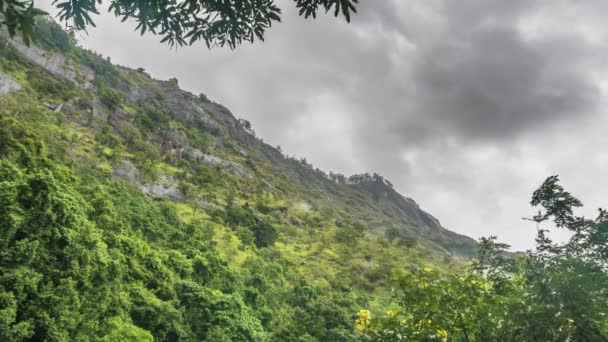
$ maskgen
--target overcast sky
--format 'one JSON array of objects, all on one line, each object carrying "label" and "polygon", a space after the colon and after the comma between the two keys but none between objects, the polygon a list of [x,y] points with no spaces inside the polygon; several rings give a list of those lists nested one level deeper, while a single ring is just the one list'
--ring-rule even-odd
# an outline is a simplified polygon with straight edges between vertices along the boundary
[{"label": "overcast sky", "polygon": [[548,175],[559,174],[565,187],[583,200],[588,208],[582,212],[594,216],[596,207],[608,205],[608,116],[606,112],[608,37],[608,1],[522,0],[363,0],[351,25],[329,16],[310,21],[296,16],[290,1],[283,0],[284,20],[268,32],[265,43],[242,46],[235,51],[216,49],[209,51],[203,45],[171,50],[153,36],[140,37],[129,23],[123,24],[107,14],[95,18],[98,27],[79,37],[84,46],[111,57],[116,64],[144,68],[157,79],[178,78],[181,87],[196,93],[202,92],[231,109],[236,116],[250,120],[258,135],[271,145],[279,145],[289,154],[306,157],[314,166],[347,174],[374,170],[390,179],[401,193],[416,200],[421,207],[438,218],[446,228],[477,238],[494,234],[520,251],[533,246],[534,226],[520,218],[535,213],[528,205],[531,193]]}]

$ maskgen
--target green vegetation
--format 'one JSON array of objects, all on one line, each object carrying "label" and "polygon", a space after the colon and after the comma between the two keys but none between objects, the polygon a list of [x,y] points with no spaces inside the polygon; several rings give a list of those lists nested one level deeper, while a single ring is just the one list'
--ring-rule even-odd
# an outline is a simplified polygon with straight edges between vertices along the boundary
[{"label": "green vegetation", "polygon": [[[176,3],[153,2],[126,0],[113,0],[109,2],[108,11],[123,20],[132,19],[138,23],[137,28],[142,35],[147,32],[160,35],[163,41],[173,45],[189,45],[203,41],[209,48],[216,45],[234,48],[243,42],[253,42],[256,38],[263,41],[265,32],[275,22],[281,22],[281,10],[273,0],[251,0],[220,2],[209,0],[189,0]],[[35,18],[48,13],[34,7],[34,1],[10,0],[1,0],[0,5],[0,16],[6,18],[0,25],[6,25],[11,36],[21,33],[27,43],[38,36],[45,46],[58,47],[64,51],[68,47],[65,36],[52,36],[53,40],[49,41],[49,35],[46,30],[37,28]],[[96,26],[90,15],[99,14],[100,0],[86,0],[74,1],[58,0],[53,2],[59,11],[59,19],[66,22],[76,30],[85,30],[90,26]],[[301,16],[315,18],[318,12],[333,12],[336,17],[342,16],[349,22],[352,13],[356,13],[357,0],[293,0]]]},{"label": "green vegetation", "polygon": [[[337,217],[324,216],[315,208],[299,208],[294,204],[314,200],[314,195],[299,196],[299,187],[261,161],[248,162],[238,153],[240,144],[224,134],[223,128],[210,117],[194,125],[179,119],[162,92],[153,91],[151,100],[132,102],[121,87],[125,84],[145,85],[155,82],[148,77],[115,67],[98,55],[77,48],[61,49],[73,64],[96,70],[94,89],[88,91],[65,79],[58,79],[28,63],[5,41],[1,43],[0,73],[9,75],[23,86],[22,90],[0,98],[0,323],[0,341],[39,340],[206,340],[251,341],[307,339],[312,340],[352,340],[356,336],[351,324],[358,307],[373,302],[367,290],[377,287],[348,266],[363,257],[351,253],[352,260],[342,261],[338,257],[340,242],[333,240],[340,229],[333,223]],[[137,184],[173,182],[184,196],[184,201],[142,193]],[[228,165],[202,163],[196,153],[210,153],[229,162],[242,165],[253,177],[242,177]],[[115,176],[127,162],[137,173],[132,180]],[[368,246],[360,253],[372,254],[382,249],[366,236]],[[314,237],[311,241],[307,222],[314,222]],[[359,284],[366,284],[351,288],[350,272]],[[194,149],[180,151],[182,143]],[[273,188],[263,185],[261,174]],[[378,283],[378,291],[387,291]],[[46,33],[58,28],[52,25]]]},{"label": "green vegetation", "polygon": [[[466,341],[604,341],[607,333],[607,214],[603,211],[596,221],[573,216],[573,208],[581,205],[551,177],[534,195],[532,204],[545,209],[538,221],[553,220],[558,227],[572,230],[573,238],[559,247],[548,240],[545,231],[539,230],[537,250],[516,258],[502,253],[506,247],[491,238],[481,240],[478,259],[470,263],[474,242],[444,229],[411,201],[397,194],[388,180],[377,174],[352,175],[326,174],[304,161],[287,157],[254,137],[227,109],[204,98],[179,90],[174,82],[155,81],[141,71],[117,67],[95,53],[78,48],[51,23],[41,24],[38,45],[64,55],[76,71],[95,70],[95,79],[88,89],[76,81],[50,74],[30,64],[5,40],[0,41],[0,72],[20,83],[22,89],[0,97],[0,340],[213,341],[351,341],[355,340]],[[403,214],[405,208],[418,214],[422,222]]]},{"label": "green vegetation", "polygon": [[535,219],[539,223],[552,219],[555,227],[569,230],[572,234],[570,240],[560,245],[553,243],[547,236],[547,230],[539,229],[536,249],[515,259],[504,256],[508,245],[497,242],[495,237],[481,239],[478,258],[460,274],[443,274],[430,268],[413,267],[405,271],[397,269],[394,273],[397,305],[374,319],[368,309],[358,312],[356,327],[366,340],[381,341],[408,340],[415,341],[608,341],[608,297],[606,293],[608,280],[608,213],[601,209],[597,218],[592,220],[574,215],[573,209],[581,206],[581,202],[563,189],[559,184],[557,176],[548,178],[534,194],[531,202],[532,206],[541,206],[543,210]]},{"label": "green vegetation", "polygon": [[36,43],[47,50],[58,51],[65,53],[70,51],[74,45],[75,39],[72,33],[69,33],[61,29],[60,25],[54,22],[49,22],[42,25],[36,25],[34,29],[34,36],[36,39]]}]

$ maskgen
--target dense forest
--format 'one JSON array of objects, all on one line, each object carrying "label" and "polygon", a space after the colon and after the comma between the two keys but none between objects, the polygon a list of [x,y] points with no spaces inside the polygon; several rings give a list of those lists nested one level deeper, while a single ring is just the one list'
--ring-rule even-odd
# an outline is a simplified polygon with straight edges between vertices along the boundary
[{"label": "dense forest", "polygon": [[[583,204],[560,186],[558,176],[548,177],[532,195],[531,204],[538,231],[535,250],[513,254],[493,236],[476,241],[447,230],[409,198],[399,195],[387,179],[376,173],[346,176],[316,169],[304,159],[293,158],[257,139],[248,121],[236,119],[230,111],[201,94],[196,96],[180,89],[177,80],[157,81],[143,71],[117,66],[98,54],[78,47],[73,37],[51,21],[41,19],[35,30],[36,42],[29,47],[0,34],[0,341],[448,341],[608,341],[608,213],[602,209],[594,219],[576,216],[575,210]],[[547,228],[570,230],[571,238],[561,245],[550,240]]]}]

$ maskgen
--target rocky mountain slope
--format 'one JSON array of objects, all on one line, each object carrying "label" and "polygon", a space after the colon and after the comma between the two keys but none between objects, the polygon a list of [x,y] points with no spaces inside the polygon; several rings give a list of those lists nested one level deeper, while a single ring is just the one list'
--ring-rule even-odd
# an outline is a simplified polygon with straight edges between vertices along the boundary
[{"label": "rocky mountain slope", "polygon": [[[108,290],[124,293],[124,310],[109,314],[95,327],[87,327],[99,337],[121,325],[130,334],[164,340],[176,337],[197,340],[223,334],[237,340],[292,340],[294,334],[316,340],[349,340],[348,313],[362,303],[384,303],[390,300],[389,284],[391,269],[416,263],[427,264],[448,271],[473,254],[476,241],[443,228],[439,221],[393,189],[391,182],[376,174],[346,176],[320,171],[302,160],[292,159],[255,136],[248,121],[238,119],[226,108],[206,98],[180,89],[176,79],[164,81],[152,79],[145,71],[116,66],[98,54],[78,48],[69,35],[50,22],[39,26],[37,45],[27,47],[17,40],[0,39],[0,110],[2,135],[0,182],[15,185],[10,199],[25,188],[12,174],[21,174],[23,179],[46,173],[58,183],[48,189],[72,189],[82,209],[82,219],[95,229],[95,245],[111,255],[143,248],[141,256],[108,259],[125,272],[124,288],[107,280]],[[27,311],[18,297],[29,295],[8,276],[0,278],[0,289],[13,289],[7,295],[16,314],[6,326],[15,329],[20,321],[30,324],[22,329],[23,336],[47,337],[54,332],[72,337],[84,321],[74,318],[74,326],[44,321],[38,314]],[[20,269],[18,249],[30,235],[22,224],[36,209],[18,201],[19,208],[0,198],[0,211],[14,219],[0,223],[12,227],[1,241],[9,251],[2,266],[10,276]],[[189,298],[209,290],[209,303],[226,300],[242,306],[206,309],[210,313],[239,311],[252,321],[233,323],[218,320],[198,327],[187,317],[199,319],[197,306],[188,304]],[[327,320],[336,315],[345,319],[314,328],[290,326],[307,317],[300,311],[323,308],[329,302],[338,307],[314,314]],[[57,242],[42,231],[31,240],[51,239],[43,253],[60,253],[73,242],[69,228],[60,228]],[[50,276],[54,271],[33,266],[30,271],[50,279],[50,289],[75,275]],[[41,228],[61,216],[53,207],[43,210],[54,219],[42,220]],[[183,292],[186,280],[202,286],[197,292]],[[295,291],[318,293],[306,300],[291,297]],[[204,245],[215,256],[199,255],[192,250]],[[159,318],[164,304],[173,312],[174,318]],[[87,278],[76,286],[82,297],[86,290]],[[238,288],[219,284],[235,277]],[[72,260],[64,254],[47,260]],[[149,317],[166,322],[152,326]],[[71,266],[80,267],[86,262],[73,260]],[[335,299],[347,292],[350,299]],[[265,275],[264,281],[257,278],[258,271]],[[279,317],[293,317],[287,324]]]},{"label": "rocky mountain slope", "polygon": [[[306,189],[320,199],[334,201],[347,206],[353,206],[352,215],[358,219],[371,222],[370,217],[365,217],[356,213],[376,212],[380,218],[384,217],[400,220],[402,229],[413,231],[445,248],[450,253],[469,255],[474,245],[474,241],[443,228],[437,219],[421,209],[414,200],[402,196],[382,180],[378,181],[371,178],[362,180],[347,180],[342,183],[329,179],[325,173],[301,161],[287,158],[282,152],[260,140],[245,127],[248,123],[239,120],[225,107],[179,88],[177,79],[162,81],[153,79],[143,72],[117,66],[119,77],[116,88],[128,101],[141,106],[163,108],[177,121],[187,126],[195,127],[198,132],[211,134],[214,145],[224,150],[228,147],[237,151],[242,164],[210,154],[204,153],[189,144],[186,136],[175,128],[159,126],[148,139],[162,148],[162,153],[168,152],[177,158],[187,154],[196,160],[209,165],[220,165],[225,169],[229,169],[244,178],[252,178],[245,165],[263,163],[272,168],[273,173],[286,176],[293,184]],[[36,46],[28,47],[16,41],[11,43],[26,61],[63,81],[71,82],[81,90],[91,90],[91,102],[83,105],[70,98],[56,105],[55,110],[78,116],[78,123],[99,131],[106,124],[117,130],[122,125],[133,125],[136,116],[120,108],[110,108],[102,102],[92,85],[95,79],[95,71],[91,68],[68,59],[59,51],[50,52]],[[114,170],[115,176],[123,178],[151,195],[168,196],[177,201],[184,201],[184,196],[176,185],[164,187],[153,184],[142,185],[138,170],[126,161]],[[0,75],[0,95],[21,89],[21,84],[7,75]],[[349,199],[359,199],[353,202],[345,203]],[[370,228],[383,229],[372,224]],[[272,184],[268,183],[268,188],[272,189]]]}]

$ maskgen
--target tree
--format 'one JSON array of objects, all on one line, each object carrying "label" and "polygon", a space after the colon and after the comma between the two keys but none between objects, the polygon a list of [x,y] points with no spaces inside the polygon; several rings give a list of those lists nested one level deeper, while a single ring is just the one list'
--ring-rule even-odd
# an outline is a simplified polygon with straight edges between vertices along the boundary
[{"label": "tree", "polygon": [[391,243],[396,239],[400,237],[401,235],[401,231],[396,227],[392,226],[388,228],[387,228],[384,233],[386,239]]},{"label": "tree", "polygon": [[196,212],[197,207],[199,207],[202,200],[203,193],[201,189],[197,186],[193,184],[185,182],[181,182],[179,185],[179,189],[184,195],[187,202],[192,208],[192,214],[193,216]]},{"label": "tree", "polygon": [[275,227],[270,224],[270,223],[260,220],[250,227],[250,229],[253,233],[255,237],[254,243],[258,247],[265,247],[272,246],[278,237],[278,233]]},{"label": "tree", "polygon": [[406,270],[396,269],[394,279],[397,307],[387,311],[385,315],[375,315],[363,310],[358,313],[355,329],[360,332],[363,340],[382,341],[576,341],[608,341],[608,298],[605,291],[608,286],[608,211],[600,209],[597,219],[589,219],[575,215],[574,210],[583,205],[578,199],[562,188],[556,175],[546,179],[532,197],[531,206],[542,208],[535,221],[540,223],[551,221],[556,228],[569,230],[573,235],[566,243],[558,244],[550,241],[546,229],[538,229],[537,248],[516,259],[506,253],[509,246],[497,241],[496,237],[482,238],[478,246],[478,258],[461,274],[442,274],[428,267],[414,267]]},{"label": "tree", "polygon": [[[278,233],[275,227],[271,224],[255,216],[252,210],[248,206],[242,207],[237,206],[230,202],[226,209],[226,217],[224,221],[227,225],[238,232],[238,227],[245,227],[253,233],[254,239],[254,243],[258,248],[272,246],[278,237]],[[244,238],[245,234],[241,231],[240,235]],[[249,236],[244,240],[250,241]]]},{"label": "tree", "polygon": [[358,222],[351,226],[350,225],[342,228],[337,229],[335,236],[336,241],[346,246],[351,250],[355,248],[358,244],[360,240],[364,237],[365,231],[365,227],[360,223]]},{"label": "tree", "polygon": [[399,240],[399,244],[406,249],[409,254],[410,250],[416,246],[418,242],[418,240],[415,235],[411,235],[407,235],[401,236]]},{"label": "tree", "polygon": [[[110,0],[108,10],[123,21],[130,19],[138,23],[136,28],[142,35],[148,31],[162,37],[161,41],[172,45],[190,45],[203,40],[208,47],[228,45],[232,49],[244,42],[253,42],[256,38],[263,41],[265,32],[275,22],[279,22],[281,17],[281,9],[275,4],[275,0],[246,0],[238,1],[192,0],[173,2],[154,0],[143,1],[139,0]],[[5,18],[3,24],[7,26],[11,37],[20,32],[27,44],[34,37],[33,32],[36,16],[48,14],[34,7],[32,0],[0,0],[0,16]],[[85,30],[91,26],[96,26],[90,14],[98,14],[101,0],[54,0],[53,3],[59,10],[58,18],[75,30]],[[293,0],[300,16],[316,18],[319,11],[333,12],[334,16],[342,16],[350,23],[351,13],[356,13],[357,0]]]}]

